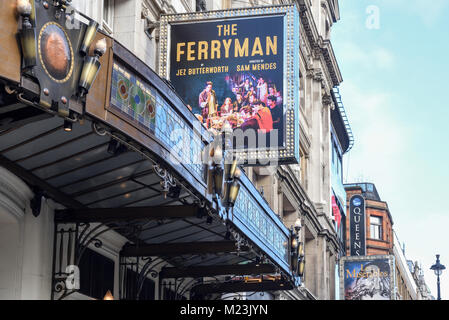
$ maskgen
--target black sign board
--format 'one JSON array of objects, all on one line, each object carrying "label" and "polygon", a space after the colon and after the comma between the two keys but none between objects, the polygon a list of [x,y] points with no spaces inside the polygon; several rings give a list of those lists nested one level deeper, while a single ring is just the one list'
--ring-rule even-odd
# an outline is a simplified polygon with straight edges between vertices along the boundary
[{"label": "black sign board", "polygon": [[353,195],[350,200],[349,212],[350,222],[350,256],[362,256],[366,255],[366,230],[365,203],[365,199],[360,195]]}]

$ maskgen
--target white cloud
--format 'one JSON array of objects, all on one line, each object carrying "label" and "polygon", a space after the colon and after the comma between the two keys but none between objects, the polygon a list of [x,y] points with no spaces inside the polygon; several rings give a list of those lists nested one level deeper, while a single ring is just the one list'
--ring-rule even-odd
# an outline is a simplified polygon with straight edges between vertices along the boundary
[{"label": "white cloud", "polygon": [[392,8],[396,10],[400,10],[402,12],[407,12],[412,15],[416,16],[428,27],[432,27],[438,21],[445,16],[444,10],[449,7],[449,1],[445,0],[382,0],[380,1],[381,7],[379,8]]},{"label": "white cloud", "polygon": [[377,46],[373,46],[370,48],[363,48],[357,44],[353,42],[348,42],[344,43],[340,43],[336,52],[338,59],[342,61],[350,61],[352,65],[362,67],[365,69],[374,70],[380,69],[385,70],[393,68],[395,63],[395,57],[393,53],[387,49],[382,47]]}]

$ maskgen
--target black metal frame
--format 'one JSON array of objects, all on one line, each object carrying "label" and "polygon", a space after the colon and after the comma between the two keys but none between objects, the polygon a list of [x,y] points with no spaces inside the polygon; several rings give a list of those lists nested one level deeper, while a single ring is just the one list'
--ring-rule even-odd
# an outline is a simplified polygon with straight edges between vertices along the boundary
[{"label": "black metal frame", "polygon": [[[75,223],[55,222],[54,231],[52,274],[52,300],[62,300],[80,289],[78,288],[72,289],[68,288],[66,282],[73,273],[67,273],[67,267],[72,266],[78,266],[85,251],[91,244],[98,248],[102,248],[103,242],[98,238],[103,234],[112,230],[119,230],[123,233],[132,236],[139,232],[140,225],[132,222],[125,225],[110,223],[101,223],[93,227],[88,223],[79,222]],[[67,241],[65,238],[67,235]]]}]

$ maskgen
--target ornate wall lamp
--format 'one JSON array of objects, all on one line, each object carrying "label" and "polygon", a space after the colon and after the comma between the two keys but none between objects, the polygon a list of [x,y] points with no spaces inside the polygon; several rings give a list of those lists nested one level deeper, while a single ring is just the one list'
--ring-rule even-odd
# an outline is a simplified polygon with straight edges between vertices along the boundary
[{"label": "ornate wall lamp", "polygon": [[80,97],[82,97],[88,93],[96,78],[99,70],[101,66],[101,64],[99,60],[101,56],[103,56],[106,51],[107,46],[106,39],[104,38],[98,41],[95,46],[94,52],[94,56],[86,56],[85,58],[83,67],[79,82]]},{"label": "ornate wall lamp", "polygon": [[29,0],[17,0],[17,10],[19,14],[22,18],[22,27],[19,34],[22,48],[23,58],[23,68],[28,68],[32,67],[36,65],[36,31],[31,22],[30,18],[33,12],[33,8]]},{"label": "ornate wall lamp", "polygon": [[86,17],[89,21],[88,26],[83,22],[76,20],[74,13],[68,14],[66,12],[71,0],[43,1],[31,0],[15,0],[16,10],[20,16],[18,37],[20,44],[22,56],[22,74],[30,76],[31,81],[37,83],[39,87],[39,93],[29,89],[26,96],[24,92],[18,92],[17,97],[22,103],[39,108],[48,113],[64,117],[64,130],[70,132],[74,123],[83,116],[85,102],[83,98],[91,88],[101,67],[100,58],[106,51],[107,47],[106,39],[102,39],[96,43],[93,56],[87,55],[97,33],[98,23]]},{"label": "ornate wall lamp", "polygon": [[240,178],[241,172],[237,166],[238,160],[234,158],[232,162],[224,161],[223,150],[220,146],[211,149],[208,153],[208,158],[206,162],[208,167],[209,192],[214,193],[218,203],[227,209],[233,207],[239,194],[240,186],[238,179]]},{"label": "ornate wall lamp", "polygon": [[299,241],[300,231],[302,227],[300,218],[297,218],[291,230],[291,239],[292,237],[291,246],[291,266],[293,271],[300,277],[302,277],[304,273],[305,263],[304,243]]},{"label": "ornate wall lamp", "polygon": [[85,32],[84,38],[79,51],[82,56],[86,56],[93,41],[97,32],[99,25],[96,21],[92,20],[91,20]]}]

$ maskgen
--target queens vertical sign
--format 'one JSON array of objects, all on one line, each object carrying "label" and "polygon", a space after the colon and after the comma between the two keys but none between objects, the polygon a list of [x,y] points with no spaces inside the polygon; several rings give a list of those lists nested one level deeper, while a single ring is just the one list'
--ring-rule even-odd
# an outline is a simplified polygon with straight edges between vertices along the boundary
[{"label": "queens vertical sign", "polygon": [[362,256],[366,255],[366,236],[365,199],[360,195],[353,195],[350,200],[350,256]]}]

